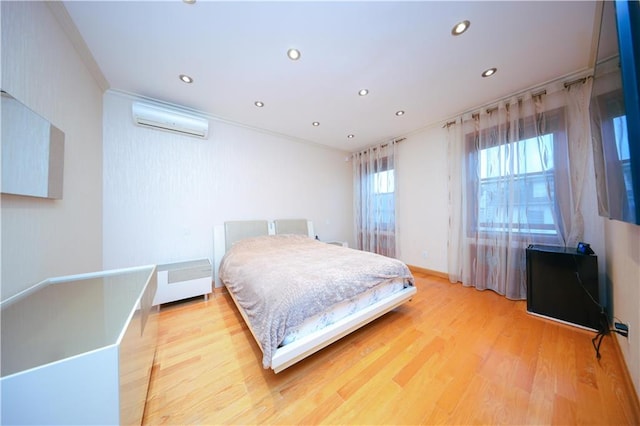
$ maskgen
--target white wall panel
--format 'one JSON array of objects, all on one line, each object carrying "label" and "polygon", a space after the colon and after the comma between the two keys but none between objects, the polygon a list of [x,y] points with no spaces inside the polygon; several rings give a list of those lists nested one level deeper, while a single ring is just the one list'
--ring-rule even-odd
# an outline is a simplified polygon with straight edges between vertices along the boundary
[{"label": "white wall panel", "polygon": [[132,98],[117,92],[107,92],[104,101],[104,264],[107,269],[153,263],[167,263],[199,258],[212,258],[213,226],[228,220],[292,218],[306,218],[314,222],[316,233],[323,239],[352,240],[352,194],[351,163],[345,160],[346,152],[292,140],[221,122],[212,120],[209,138],[205,140],[140,127],[133,124],[131,113]]},{"label": "white wall panel", "polygon": [[437,125],[410,136],[399,145],[400,166],[398,170],[398,217],[400,240],[400,258],[408,264],[440,272],[447,272],[447,246],[448,214],[447,205],[448,201],[446,132]]},{"label": "white wall panel", "polygon": [[606,221],[607,281],[612,286],[613,304],[613,312],[617,320],[627,323],[629,327],[629,339],[616,335],[635,388],[636,394],[640,396],[640,226],[612,220]]},{"label": "white wall panel", "polygon": [[63,199],[54,200],[2,194],[1,222],[2,228],[1,297],[4,299],[48,277],[101,270],[102,262],[102,93],[60,25],[45,2],[1,2],[2,68],[1,87],[6,91],[65,132],[64,184]]}]

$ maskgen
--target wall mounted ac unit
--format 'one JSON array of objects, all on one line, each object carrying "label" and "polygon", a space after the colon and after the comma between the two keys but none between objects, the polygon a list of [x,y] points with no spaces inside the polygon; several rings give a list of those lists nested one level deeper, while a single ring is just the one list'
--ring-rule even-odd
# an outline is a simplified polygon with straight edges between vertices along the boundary
[{"label": "wall mounted ac unit", "polygon": [[206,139],[208,137],[209,121],[205,118],[190,114],[185,111],[181,111],[162,106],[149,103],[137,102],[133,102],[132,107],[133,120],[135,124],[144,127],[171,132],[179,134],[202,138]]}]

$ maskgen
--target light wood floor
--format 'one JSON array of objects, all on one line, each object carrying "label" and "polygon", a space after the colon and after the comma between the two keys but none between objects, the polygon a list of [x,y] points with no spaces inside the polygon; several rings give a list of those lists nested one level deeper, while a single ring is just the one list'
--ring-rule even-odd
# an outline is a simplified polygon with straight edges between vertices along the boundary
[{"label": "light wood floor", "polygon": [[143,423],[148,424],[554,424],[604,425],[640,424],[638,402],[631,389],[612,337],[606,337],[601,346],[602,359],[597,362],[591,340],[594,333],[527,315],[525,302],[510,301],[490,291],[481,292],[450,283],[444,279],[416,274],[418,293],[412,301],[277,375],[261,368],[261,352],[228,295],[219,294],[205,302],[201,298],[165,307],[160,312],[159,341]]}]

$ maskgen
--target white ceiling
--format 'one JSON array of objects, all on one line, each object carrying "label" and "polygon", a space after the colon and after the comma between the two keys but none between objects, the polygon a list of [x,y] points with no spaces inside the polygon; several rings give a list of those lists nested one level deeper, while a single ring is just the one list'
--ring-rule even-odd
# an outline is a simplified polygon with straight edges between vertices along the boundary
[{"label": "white ceiling", "polygon": [[[64,4],[112,89],[152,98],[204,112],[218,118],[349,151],[404,135],[503,97],[592,66],[592,35],[597,4],[593,1],[436,2],[366,2],[226,2],[198,0],[194,5],[177,0],[165,1],[120,2],[68,1]],[[465,18],[471,22],[469,31],[453,38],[451,28]],[[303,52],[299,61],[290,61],[285,54],[292,47]],[[499,68],[493,77],[483,78],[479,75],[490,66]],[[194,83],[188,85],[177,79],[180,74],[192,75]],[[357,91],[367,87],[369,95],[361,98]],[[262,109],[253,105],[258,99],[266,104]],[[407,111],[404,116],[396,117],[397,110]]]}]

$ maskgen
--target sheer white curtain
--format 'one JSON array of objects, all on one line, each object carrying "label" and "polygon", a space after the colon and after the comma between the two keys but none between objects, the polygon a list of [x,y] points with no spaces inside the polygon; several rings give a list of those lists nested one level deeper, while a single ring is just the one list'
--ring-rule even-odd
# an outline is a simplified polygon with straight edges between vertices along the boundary
[{"label": "sheer white curtain", "polygon": [[590,138],[588,107],[591,80],[587,80],[549,95],[531,93],[501,102],[497,105],[459,118],[448,126],[449,196],[449,211],[450,215],[448,251],[450,280],[481,289],[490,289],[511,299],[526,299],[526,247],[530,244],[573,246],[581,239],[584,231],[582,197],[584,189],[586,162],[589,158]]},{"label": "sheer white curtain", "polygon": [[390,257],[395,257],[397,253],[396,240],[396,210],[395,205],[397,190],[396,174],[397,160],[397,148],[395,142],[389,142],[352,154],[354,186],[355,241],[358,249],[377,253]]}]

